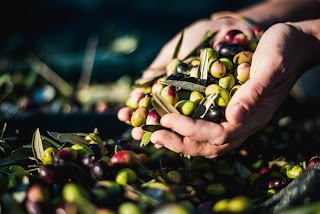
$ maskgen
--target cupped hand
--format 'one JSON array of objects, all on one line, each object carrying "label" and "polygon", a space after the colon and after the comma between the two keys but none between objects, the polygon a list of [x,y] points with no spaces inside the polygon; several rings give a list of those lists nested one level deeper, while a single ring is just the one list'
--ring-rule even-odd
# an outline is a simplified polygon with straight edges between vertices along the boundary
[{"label": "cupped hand", "polygon": [[151,141],[157,148],[164,147],[176,152],[194,156],[203,156],[209,158],[213,158],[221,155],[241,145],[245,140],[249,136],[265,126],[289,93],[292,87],[299,77],[307,68],[312,66],[312,55],[316,47],[319,47],[319,39],[318,41],[303,32],[293,24],[277,24],[267,30],[262,37],[254,54],[251,68],[250,79],[238,89],[231,99],[226,109],[226,117],[227,121],[219,124],[201,120],[193,120],[192,118],[176,114],[167,114],[161,118],[161,125],[174,131],[161,130],[157,131],[152,134]]},{"label": "cupped hand", "polygon": [[[209,42],[212,46],[224,40],[226,33],[231,30],[240,30],[250,39],[254,38],[254,33],[250,27],[245,23],[231,17],[227,17],[216,20],[204,19],[199,20],[188,26],[184,30],[184,35],[180,50],[177,58],[182,59],[185,57],[193,50],[197,47],[203,38],[204,35],[209,31],[216,32],[211,41]],[[144,79],[151,79],[159,73],[160,69],[166,66],[172,58],[177,44],[182,33],[178,33],[168,42],[162,48],[157,56],[148,68],[143,72],[142,77]],[[118,113],[118,119],[130,125],[130,120],[133,110],[129,108],[125,107],[120,109]],[[142,138],[143,130],[140,128],[134,128],[132,131],[133,138],[138,140]],[[131,93],[135,93],[140,89],[136,89]]]}]

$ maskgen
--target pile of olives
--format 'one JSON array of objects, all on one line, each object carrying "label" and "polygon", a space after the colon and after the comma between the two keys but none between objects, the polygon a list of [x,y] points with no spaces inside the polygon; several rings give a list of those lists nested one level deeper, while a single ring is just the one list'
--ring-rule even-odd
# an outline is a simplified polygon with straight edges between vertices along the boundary
[{"label": "pile of olives", "polygon": [[[126,106],[133,110],[131,121],[132,126],[137,127],[148,125],[156,125],[160,123],[161,114],[156,107],[157,103],[152,102],[154,95],[158,94],[166,100],[165,106],[171,105],[180,113],[184,115],[193,117],[196,119],[204,119],[212,122],[219,123],[225,120],[225,109],[236,90],[250,78],[250,68],[253,54],[257,45],[257,41],[251,40],[249,41],[245,35],[241,31],[233,30],[226,34],[225,41],[220,43],[213,48],[206,43],[203,43],[197,47],[196,51],[187,58],[182,60],[175,57],[167,65],[163,73],[151,80],[146,81],[142,84],[134,85],[141,90],[134,90],[130,95],[126,101]],[[207,106],[202,117],[195,117],[195,113],[198,107],[206,101],[211,94],[215,95],[211,105]],[[176,85],[178,81],[180,85]]]},{"label": "pile of olives", "polygon": [[[72,214],[81,213],[176,213],[188,214],[195,213],[256,213],[255,207],[260,200],[265,200],[276,194],[293,180],[297,178],[306,168],[311,167],[320,160],[318,156],[313,156],[303,164],[285,159],[267,159],[267,155],[259,152],[256,148],[257,143],[245,145],[223,157],[212,159],[197,157],[188,159],[164,148],[156,149],[151,145],[140,147],[136,141],[130,141],[126,139],[110,140],[97,143],[98,135],[89,134],[80,143],[61,142],[51,139],[56,143],[46,147],[41,154],[41,159],[29,158],[23,160],[11,158],[12,162],[2,166],[0,174],[0,187],[1,193],[0,202],[1,210],[5,213],[68,213]],[[273,149],[272,155],[277,150]]]}]

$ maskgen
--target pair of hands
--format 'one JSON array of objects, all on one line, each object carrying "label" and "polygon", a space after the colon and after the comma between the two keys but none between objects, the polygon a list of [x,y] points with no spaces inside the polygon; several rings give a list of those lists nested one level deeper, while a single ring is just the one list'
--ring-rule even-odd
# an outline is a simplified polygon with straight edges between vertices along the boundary
[{"label": "pair of hands", "polygon": [[[313,40],[296,26],[292,24],[276,24],[268,29],[263,35],[253,56],[250,74],[250,79],[241,86],[232,97],[226,109],[226,122],[218,123],[214,123],[203,120],[195,120],[189,117],[178,114],[167,114],[162,117],[160,122],[162,126],[175,131],[159,130],[153,133],[151,137],[151,141],[156,148],[165,147],[175,152],[193,156],[203,156],[207,158],[214,158],[234,149],[243,143],[247,137],[264,127],[268,122],[289,93],[292,87],[302,73],[308,66],[308,51],[314,44]],[[184,36],[178,58],[182,58],[188,54],[200,41],[205,33],[209,30],[218,32],[214,37],[210,44],[214,45],[223,39],[227,32],[234,29],[241,30],[250,39],[254,38],[254,33],[248,25],[233,18],[224,18],[215,21],[209,20],[201,20],[192,24],[185,29]],[[164,66],[170,61],[176,45],[179,39],[179,34],[172,38],[162,49],[154,61],[150,66],[143,74],[143,78],[148,78],[156,73],[154,68]],[[119,110],[118,115],[119,120],[129,123],[132,112],[130,108],[125,107]],[[132,129],[132,137],[137,140],[141,139],[144,131],[139,127]]]}]

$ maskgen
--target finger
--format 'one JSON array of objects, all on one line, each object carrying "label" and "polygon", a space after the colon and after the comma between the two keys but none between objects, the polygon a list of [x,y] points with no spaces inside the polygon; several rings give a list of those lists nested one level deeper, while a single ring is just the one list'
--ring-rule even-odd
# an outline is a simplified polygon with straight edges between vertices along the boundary
[{"label": "finger", "polygon": [[144,133],[144,130],[140,127],[134,127],[131,132],[132,138],[135,140],[141,140]]},{"label": "finger", "polygon": [[127,107],[123,107],[125,108],[122,108],[118,111],[117,116],[119,120],[128,124],[131,124],[130,119],[131,121],[131,116],[133,112],[133,110]]}]

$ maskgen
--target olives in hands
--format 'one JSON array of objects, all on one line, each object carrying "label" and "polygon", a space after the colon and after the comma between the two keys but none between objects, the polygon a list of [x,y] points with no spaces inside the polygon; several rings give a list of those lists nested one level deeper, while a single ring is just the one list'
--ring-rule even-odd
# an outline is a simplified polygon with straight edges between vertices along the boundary
[{"label": "olives in hands", "polygon": [[217,123],[219,123],[223,121],[225,117],[225,109],[219,106],[211,106],[208,110],[205,116],[205,120]]}]

